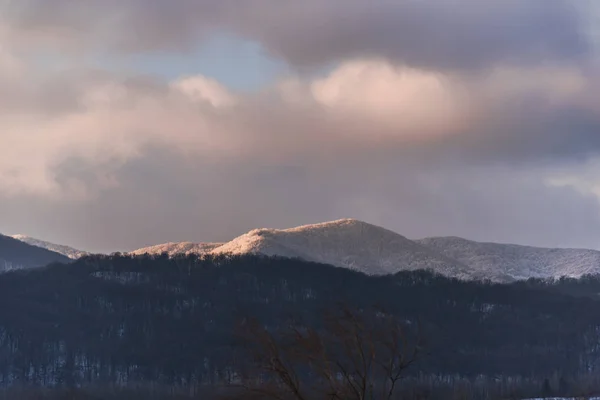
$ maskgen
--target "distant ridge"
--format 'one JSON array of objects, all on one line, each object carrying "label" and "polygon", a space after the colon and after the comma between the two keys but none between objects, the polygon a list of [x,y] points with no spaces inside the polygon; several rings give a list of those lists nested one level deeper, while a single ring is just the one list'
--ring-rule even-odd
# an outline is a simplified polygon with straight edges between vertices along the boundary
[{"label": "distant ridge", "polygon": [[166,253],[172,256],[178,254],[202,254],[212,250],[217,247],[221,246],[224,243],[211,243],[173,242],[146,247],[130,252],[127,254],[136,255],[140,255],[149,254],[154,255]]},{"label": "distant ridge", "polygon": [[26,243],[30,245],[46,249],[66,256],[72,259],[77,259],[84,256],[90,254],[84,251],[78,250],[68,246],[53,243],[33,238],[26,235],[18,234],[16,235],[11,235],[11,237],[18,240]]},{"label": "distant ridge", "polygon": [[334,265],[359,271],[372,275],[381,275],[394,273],[403,270],[430,269],[442,274],[467,279],[473,278],[473,274],[467,266],[410,240],[403,236],[383,228],[353,219],[341,219],[335,221],[306,225],[288,229],[255,229],[224,244],[206,243],[199,244],[185,243],[178,244],[169,243],[133,251],[129,254],[158,254],[166,251],[171,255],[179,253],[215,254],[259,254],[295,258]]},{"label": "distant ridge", "polygon": [[550,278],[563,276],[578,277],[587,274],[600,274],[600,251],[581,249],[552,249],[508,244],[482,243],[457,237],[435,237],[416,240],[411,240],[399,234],[378,226],[354,219],[347,218],[338,220],[283,229],[254,229],[226,243],[170,243],[142,248],[129,253],[133,255],[167,253],[172,256],[178,254],[230,254],[234,255],[251,254],[297,258],[355,270],[372,275],[383,275],[405,270],[428,269],[446,276],[462,279],[486,279],[496,282],[507,282],[532,278]]},{"label": "distant ridge", "polygon": [[5,235],[0,235],[0,272],[16,269],[23,269],[41,267],[56,262],[68,263],[72,260],[59,253],[55,252],[39,247],[30,245],[24,242]]},{"label": "distant ridge", "polygon": [[600,274],[600,251],[584,249],[545,248],[508,244],[478,242],[457,237],[433,237],[417,240],[419,243],[467,265],[492,280],[505,280],[509,278],[515,280],[527,279],[532,277],[547,278],[564,276],[573,277],[579,277],[586,274]]}]

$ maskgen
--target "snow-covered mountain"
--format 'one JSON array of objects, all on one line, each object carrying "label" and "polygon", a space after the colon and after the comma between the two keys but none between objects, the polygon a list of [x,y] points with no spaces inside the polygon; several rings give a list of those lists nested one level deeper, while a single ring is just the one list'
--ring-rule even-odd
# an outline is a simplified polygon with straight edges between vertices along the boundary
[{"label": "snow-covered mountain", "polygon": [[212,243],[170,243],[137,250],[129,254],[159,254],[165,251],[171,255],[179,253],[215,254],[258,254],[302,259],[308,261],[319,262],[352,269],[375,275],[394,273],[400,270],[432,269],[443,274],[467,279],[476,277],[468,267],[408,239],[403,236],[383,228],[353,219],[343,219],[335,221],[297,227],[289,229],[255,229],[224,244]]},{"label": "snow-covered mountain", "polygon": [[487,279],[497,282],[507,282],[535,277],[544,278],[566,276],[577,277],[589,273],[600,273],[600,251],[580,249],[552,249],[508,244],[482,243],[455,237],[437,237],[413,240],[386,229],[353,219],[340,220],[285,229],[256,229],[225,243],[169,243],[144,248],[128,253],[133,255],[166,253],[170,255],[181,254],[258,254],[296,258],[348,268],[374,275],[382,275],[404,270],[429,269],[447,276],[463,279]]},{"label": "snow-covered mountain", "polygon": [[[447,276],[463,279],[488,279],[498,282],[507,282],[534,277],[544,278],[565,276],[576,277],[586,274],[600,274],[600,251],[580,249],[541,248],[521,245],[477,242],[457,237],[436,237],[412,240],[389,230],[364,222],[352,219],[341,220],[301,226],[288,229],[254,229],[226,243],[194,243],[190,242],[168,243],[142,248],[128,253],[134,255],[167,253],[171,256],[178,254],[257,254],[295,258],[347,268],[374,275],[383,275],[405,270],[428,269]],[[21,235],[5,236],[0,235],[0,270],[41,266],[55,261],[64,262],[86,256],[87,252]]]},{"label": "snow-covered mountain", "polygon": [[261,229],[253,230],[211,251],[212,254],[245,254],[249,253],[296,258],[348,268],[369,274],[378,275],[394,273],[402,270],[431,269],[446,275],[464,278],[472,278],[472,273],[467,266],[453,260],[412,241],[401,235],[383,228],[353,219],[340,220],[280,230],[274,229]]},{"label": "snow-covered mountain", "polygon": [[84,256],[90,254],[84,251],[78,250],[68,246],[55,244],[50,242],[44,241],[20,234],[15,235],[11,235],[11,237],[17,240],[21,241],[30,245],[46,249],[51,251],[57,253],[64,255],[72,259],[76,259]]},{"label": "snow-covered mountain", "polygon": [[132,255],[142,255],[147,254],[154,255],[158,255],[163,253],[167,253],[171,256],[178,254],[204,254],[222,245],[224,243],[211,243],[173,242],[162,244],[142,248],[128,253]]},{"label": "snow-covered mountain", "polygon": [[487,243],[472,241],[457,237],[435,237],[417,240],[417,242],[466,265],[492,280],[501,281],[526,279],[532,277],[544,278],[565,276],[576,277],[589,273],[594,274],[600,273],[600,251],[581,249],[542,248],[509,244]]},{"label": "snow-covered mountain", "polygon": [[60,262],[64,263],[72,261],[69,258],[61,254],[39,247],[30,245],[26,243],[8,236],[0,235],[0,272],[16,269],[34,268],[44,266],[54,262]]}]

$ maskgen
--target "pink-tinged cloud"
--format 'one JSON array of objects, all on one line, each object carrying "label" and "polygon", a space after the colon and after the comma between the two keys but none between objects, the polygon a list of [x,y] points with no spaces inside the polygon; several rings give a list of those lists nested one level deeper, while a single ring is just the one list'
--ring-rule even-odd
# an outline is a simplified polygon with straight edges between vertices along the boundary
[{"label": "pink-tinged cloud", "polygon": [[[583,7],[560,1],[357,1],[171,1],[30,0],[4,3],[0,13],[0,73],[0,232],[18,231],[94,250],[125,250],[154,243],[181,240],[226,240],[249,229],[263,226],[284,227],[350,216],[377,223],[410,236],[453,234],[476,238],[546,245],[590,246],[600,240],[599,202],[593,189],[596,176],[588,172],[586,161],[600,159],[600,112],[597,100],[600,72],[590,61],[589,38],[583,31]],[[182,51],[223,30],[261,42],[267,52],[299,68],[329,66],[327,74],[286,76],[255,92],[239,93],[202,74],[181,77],[170,82],[139,74],[103,71],[89,64],[97,53],[121,58],[136,52]],[[51,68],[38,63],[45,50],[53,56]]]}]

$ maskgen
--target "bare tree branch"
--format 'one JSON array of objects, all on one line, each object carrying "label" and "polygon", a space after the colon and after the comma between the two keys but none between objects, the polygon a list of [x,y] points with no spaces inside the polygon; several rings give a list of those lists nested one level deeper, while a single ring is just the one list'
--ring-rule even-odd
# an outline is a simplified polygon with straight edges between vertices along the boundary
[{"label": "bare tree branch", "polygon": [[296,321],[291,322],[281,329],[272,333],[255,321],[247,321],[242,329],[253,350],[256,371],[277,383],[271,386],[264,385],[259,389],[263,395],[282,400],[287,395],[297,400],[307,400],[315,396],[335,400],[363,400],[392,399],[399,388],[399,382],[405,375],[406,370],[418,360],[423,352],[423,341],[419,323],[415,329],[397,318],[382,312],[368,312],[341,307],[338,311],[325,313],[322,329],[316,330]]}]

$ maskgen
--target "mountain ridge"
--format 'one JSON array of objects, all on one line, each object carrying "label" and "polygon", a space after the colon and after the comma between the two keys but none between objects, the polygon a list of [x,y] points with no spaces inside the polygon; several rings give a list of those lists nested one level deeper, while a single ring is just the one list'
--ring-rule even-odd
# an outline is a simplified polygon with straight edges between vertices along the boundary
[{"label": "mountain ridge", "polygon": [[73,260],[59,253],[55,252],[36,246],[31,245],[12,237],[0,234],[0,272],[16,269],[24,269],[42,267],[55,262],[68,263]]},{"label": "mountain ridge", "polygon": [[[393,231],[351,218],[346,218],[333,221],[311,224],[285,229],[261,228],[252,230],[218,246],[211,244],[214,248],[199,252],[198,254],[226,255],[257,254],[295,258],[347,268],[373,275],[382,275],[394,273],[403,270],[430,269],[443,274],[467,279],[472,278],[472,273],[467,266],[416,243]],[[171,249],[170,255],[180,254],[172,244],[154,246],[155,249]],[[129,254],[158,254],[149,252],[145,248],[134,251]]]},{"label": "mountain ridge", "polygon": [[84,256],[91,254],[85,251],[79,250],[69,246],[57,244],[50,242],[34,238],[27,235],[21,234],[17,234],[15,235],[9,235],[14,239],[21,241],[30,245],[46,249],[66,256],[71,259],[77,259]]},{"label": "mountain ridge", "polygon": [[135,255],[167,253],[172,256],[178,254],[258,254],[296,258],[357,270],[368,274],[379,275],[394,273],[401,270],[426,269],[448,276],[463,279],[488,279],[495,282],[507,282],[532,278],[549,278],[563,276],[577,277],[586,274],[600,273],[600,251],[587,249],[549,248],[522,245],[475,241],[455,236],[435,237],[413,240],[387,229],[352,218],[304,225],[286,229],[261,228],[251,230],[226,243],[168,243],[136,250],[130,253]]},{"label": "mountain ridge", "polygon": [[181,254],[201,254],[211,250],[216,247],[220,246],[224,243],[199,242],[201,243],[187,242],[168,242],[166,243],[145,247],[126,253],[132,255],[155,254],[161,254],[166,252],[170,255]]},{"label": "mountain ridge", "polygon": [[[427,269],[446,276],[462,279],[486,279],[496,282],[508,282],[530,278],[577,277],[586,274],[600,274],[600,251],[574,248],[553,248],[491,242],[480,242],[455,236],[432,237],[413,240],[385,228],[351,218],[337,220],[282,229],[266,228],[253,229],[227,242],[170,242],[142,248],[126,253],[133,256],[166,254],[173,256],[180,254],[234,255],[253,254],[294,258],[346,268],[372,275],[385,275],[404,270]],[[21,235],[11,236],[31,245],[75,259],[88,254],[68,246],[58,245]],[[0,251],[0,261],[3,255]]]},{"label": "mountain ridge", "polygon": [[564,276],[577,277],[587,274],[600,274],[600,251],[588,249],[570,248],[553,248],[489,242],[480,242],[453,236],[444,237],[433,237],[416,240],[416,242],[431,248],[451,258],[455,259],[481,271],[486,275],[503,273],[517,280],[531,278],[547,278]]}]

